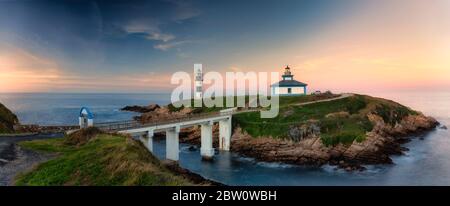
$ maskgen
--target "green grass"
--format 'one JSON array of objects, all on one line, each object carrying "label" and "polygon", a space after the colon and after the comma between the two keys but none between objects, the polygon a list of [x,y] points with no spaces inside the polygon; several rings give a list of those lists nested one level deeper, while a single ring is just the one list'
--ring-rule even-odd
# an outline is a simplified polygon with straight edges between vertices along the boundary
[{"label": "green grass", "polygon": [[16,177],[16,185],[193,185],[190,181],[174,174],[167,169],[138,142],[126,137],[101,134],[80,146],[69,145],[65,143],[65,139],[59,139],[39,140],[22,142],[19,144],[23,147],[43,152],[58,153],[58,157],[47,162],[41,164],[28,173],[21,174]]},{"label": "green grass", "polygon": [[404,106],[400,105],[396,107],[393,108],[385,104],[382,104],[377,106],[375,110],[376,114],[377,114],[383,118],[384,122],[385,122],[391,125],[394,125],[399,122],[406,116],[412,114],[414,115],[418,113]]},{"label": "green grass", "polygon": [[[183,100],[177,103],[184,103],[190,105],[193,109],[193,113],[204,113],[217,112],[224,109],[235,107],[237,106],[238,99],[238,95],[233,97],[218,97],[220,102],[221,102],[222,106],[217,106],[209,107],[202,101],[201,105],[203,106],[199,107],[196,107],[197,104],[200,104],[200,100],[193,99],[187,100]],[[168,107],[169,111],[173,112],[177,112],[185,108],[184,107],[184,106],[179,107],[175,107],[173,104],[169,104]],[[241,96],[239,97],[244,98],[244,104],[248,103],[250,99],[250,96],[246,95],[248,96]],[[227,107],[227,101],[228,101],[232,102],[234,106],[230,107]],[[252,96],[252,98],[257,98],[254,96]],[[229,98],[229,100],[226,99]]]},{"label": "green grass", "polygon": [[[235,126],[238,125],[245,131],[254,137],[269,136],[275,138],[289,138],[288,135],[289,128],[293,125],[301,125],[313,120],[317,121],[320,128],[320,136],[324,144],[328,146],[339,144],[350,144],[355,140],[360,142],[364,140],[367,132],[372,130],[373,126],[366,116],[370,113],[375,113],[381,116],[387,123],[394,123],[400,120],[407,115],[417,113],[404,106],[398,104],[387,100],[360,95],[356,95],[346,98],[324,102],[320,102],[302,106],[294,105],[300,103],[310,101],[312,97],[310,96],[304,96],[284,97],[280,98],[280,111],[277,117],[270,119],[260,119],[260,112],[244,113],[238,114],[233,116],[233,122]],[[347,112],[349,117],[326,117],[327,114],[335,113],[337,112]]]},{"label": "green grass", "polygon": [[[200,104],[199,100],[192,99],[188,100],[182,100],[181,102],[193,106],[193,113],[202,113],[217,112],[224,109],[230,108],[232,107],[227,107],[227,101],[233,102],[233,107],[237,107],[238,100],[238,96],[233,96],[235,97],[217,97],[221,99],[222,106],[207,107],[203,101],[202,103],[202,107],[194,107],[195,103]],[[279,96],[280,107],[288,106],[295,103],[301,103],[315,101],[324,99],[331,98],[338,96],[333,94],[323,94],[321,95],[309,95],[287,96]],[[177,112],[183,110],[184,106],[179,107],[175,107],[173,104],[169,104],[168,107],[169,111],[173,112]],[[239,96],[239,97],[244,98],[244,104],[248,104],[250,102],[250,98],[256,98],[259,103],[258,96],[251,96],[245,95],[247,96]],[[268,97],[263,97],[266,98]]]},{"label": "green grass", "polygon": [[290,105],[303,103],[321,100],[337,97],[340,95],[331,94],[330,92],[330,94],[314,95],[304,95],[284,96],[279,96],[280,106],[281,107],[290,106]]}]

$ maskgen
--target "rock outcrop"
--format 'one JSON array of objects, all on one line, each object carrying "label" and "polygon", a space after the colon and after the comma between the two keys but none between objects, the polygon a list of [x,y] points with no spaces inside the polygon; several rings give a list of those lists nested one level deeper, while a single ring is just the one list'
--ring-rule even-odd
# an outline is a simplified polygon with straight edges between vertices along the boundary
[{"label": "rock outcrop", "polygon": [[19,124],[19,121],[16,115],[13,113],[7,108],[2,104],[0,102],[0,133],[11,133],[15,131],[14,128],[15,125]]},{"label": "rock outcrop", "polygon": [[192,111],[192,109],[187,107],[180,110],[181,111],[171,112],[166,106],[164,107],[159,107],[153,110],[154,111],[147,112],[135,118],[135,119],[140,121],[143,123],[145,123],[159,121],[170,119],[182,118],[188,116],[186,115],[191,115]]},{"label": "rock outcrop", "polygon": [[[402,154],[406,149],[400,145],[410,139],[407,135],[432,129],[436,127],[438,123],[434,118],[428,117],[421,114],[407,116],[399,123],[393,127],[385,123],[381,117],[371,114],[369,118],[375,126],[372,131],[367,132],[365,140],[361,142],[355,141],[349,145],[340,144],[333,146],[325,146],[322,142],[319,136],[315,133],[303,137],[299,141],[276,139],[269,137],[263,137],[255,138],[242,131],[239,127],[234,130],[231,147],[232,151],[264,161],[275,162],[281,162],[297,164],[318,165],[322,165],[327,163],[338,166],[347,170],[352,170],[363,169],[362,164],[386,164],[393,163],[389,155]],[[304,131],[311,131],[307,129]]]},{"label": "rock outcrop", "polygon": [[[231,141],[231,150],[242,155],[254,158],[261,161],[274,162],[281,162],[293,164],[320,166],[326,164],[336,165],[348,171],[365,169],[362,165],[371,164],[388,164],[392,163],[391,155],[399,155],[408,149],[401,145],[410,140],[410,135],[435,128],[439,124],[434,118],[425,116],[421,114],[407,116],[399,123],[393,127],[385,123],[381,117],[371,114],[369,118],[373,122],[374,126],[373,131],[367,132],[365,140],[361,142],[355,141],[349,145],[340,144],[333,146],[327,146],[322,143],[320,136],[320,130],[313,120],[309,124],[298,126],[292,126],[289,134],[293,136],[291,139],[279,139],[271,137],[261,137],[255,138],[248,134],[239,127],[235,127]],[[194,127],[181,130],[180,140],[185,143],[200,145],[200,127]],[[217,148],[218,142],[218,128],[215,124],[213,131],[214,144]]]},{"label": "rock outcrop", "polygon": [[130,111],[134,112],[143,113],[151,112],[161,107],[157,104],[151,104],[147,106],[137,106],[139,105],[129,106],[124,107],[120,110],[125,111]]},{"label": "rock outcrop", "polygon": [[[322,116],[313,116],[323,119],[319,120],[313,118],[296,124],[289,125],[283,138],[266,136],[253,137],[238,125],[234,125],[231,146],[232,151],[258,160],[272,162],[280,162],[304,165],[314,165],[318,166],[326,164],[336,165],[346,170],[360,170],[365,168],[361,165],[372,164],[387,164],[392,163],[391,155],[399,155],[408,149],[401,145],[409,140],[413,134],[433,129],[439,124],[434,118],[426,116],[392,101],[360,96],[349,100],[361,99],[367,102],[356,101],[340,102],[342,106],[335,110]],[[335,144],[324,141],[323,135],[329,131],[322,123],[328,121],[339,125],[335,128],[340,130],[343,125],[335,120],[347,120],[347,124],[370,124],[358,137],[347,141],[339,141]],[[148,122],[185,117],[195,112],[191,108],[184,108],[177,110],[172,110],[165,106],[143,114],[136,118],[143,122]],[[180,142],[200,145],[201,130],[199,126],[180,130]],[[295,113],[295,103],[280,113],[281,117],[286,118],[296,115],[302,115]],[[214,125],[213,130],[213,143],[217,148],[218,142],[218,125]],[[354,120],[357,116],[359,121]],[[365,123],[359,120],[366,120]]]}]

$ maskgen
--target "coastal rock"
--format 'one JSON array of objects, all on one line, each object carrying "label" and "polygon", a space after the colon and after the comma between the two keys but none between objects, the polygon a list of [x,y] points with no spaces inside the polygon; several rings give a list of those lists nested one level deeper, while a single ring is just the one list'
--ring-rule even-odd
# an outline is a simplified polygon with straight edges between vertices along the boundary
[{"label": "coastal rock", "polygon": [[318,137],[313,137],[297,142],[286,140],[282,140],[266,137],[254,138],[242,131],[240,127],[236,128],[232,137],[231,150],[240,153],[244,155],[253,157],[259,160],[274,162],[283,162],[297,164],[320,165],[325,164],[330,157],[327,151],[329,150],[324,147],[322,143]]},{"label": "coastal rock", "polygon": [[325,146],[319,137],[320,133],[310,133],[308,136],[308,126],[300,127],[295,126],[290,129],[291,140],[277,139],[269,137],[263,137],[253,138],[238,127],[234,130],[231,147],[232,151],[264,161],[275,162],[281,162],[305,165],[322,165],[328,163],[335,165],[348,171],[359,170],[363,170],[362,164],[390,164],[393,162],[389,155],[400,155],[407,149],[400,145],[410,138],[403,136],[405,135],[434,128],[438,123],[434,118],[428,117],[421,114],[407,116],[399,123],[394,126],[385,123],[380,116],[373,114],[368,115],[369,120],[373,122],[374,126],[372,131],[366,133],[365,141],[359,142],[355,141],[349,145],[338,144],[334,146]]},{"label": "coastal rock", "polygon": [[446,130],[447,130],[447,126],[443,125],[442,124],[439,128],[439,129]]},{"label": "coastal rock", "polygon": [[2,104],[0,102],[0,133],[11,133],[15,131],[14,126],[19,124],[19,121],[16,115],[13,113],[6,107]]},{"label": "coastal rock", "polygon": [[[395,109],[389,110],[384,110],[385,113],[378,114],[372,107],[367,110],[375,112],[368,112],[364,114],[370,122],[373,129],[367,132],[363,141],[355,141],[348,143],[340,143],[328,146],[323,143],[321,137],[321,126],[319,121],[311,119],[301,124],[292,125],[288,127],[286,138],[260,137],[254,138],[237,125],[234,126],[231,142],[231,151],[262,161],[273,162],[280,162],[303,165],[311,165],[320,166],[326,164],[336,165],[340,168],[349,171],[365,169],[362,165],[367,164],[388,164],[392,163],[391,155],[401,155],[408,149],[400,145],[411,140],[409,135],[433,129],[439,124],[434,118],[425,116],[419,112],[399,115]],[[141,115],[140,120],[145,122],[152,121],[160,121],[166,118],[172,119],[191,115],[192,111],[190,108],[185,108],[175,112],[171,112],[167,107],[162,107]],[[201,127],[199,126],[182,129],[180,133],[180,141],[188,144],[200,145]],[[335,119],[348,118],[352,118],[348,112],[334,112],[326,115],[325,118]],[[213,141],[214,147],[218,147],[219,131],[217,123],[213,128]],[[292,110],[289,109],[280,115],[286,116],[295,115]],[[383,118],[388,119],[387,123]]]},{"label": "coastal rock", "polygon": [[[347,171],[359,171],[364,170],[363,164],[390,164],[393,162],[389,155],[399,155],[408,149],[400,145],[410,138],[403,136],[406,134],[411,134],[412,131],[416,132],[434,128],[437,124],[436,120],[421,114],[408,116],[402,121],[394,126],[385,123],[379,115],[370,114],[368,118],[373,122],[374,126],[373,130],[366,133],[366,137],[365,141],[359,142],[355,141],[349,145],[338,144],[334,146],[325,146],[322,142],[320,136],[320,127],[313,121],[309,122],[309,126],[292,126],[289,132],[291,136],[290,139],[280,139],[269,137],[261,137],[255,138],[248,134],[239,127],[234,129],[231,141],[231,151],[263,161],[270,162],[281,162],[293,164],[321,166],[328,163],[339,167]],[[180,130],[180,141],[188,144],[200,145],[200,135],[201,131],[200,127],[193,127]],[[214,125],[213,130],[213,141],[214,147],[218,147],[218,125]]]},{"label": "coastal rock", "polygon": [[293,125],[289,127],[288,135],[290,139],[296,142],[311,137],[316,137],[320,135],[320,128],[318,125],[317,121],[309,121],[308,123],[299,125]]},{"label": "coastal rock", "polygon": [[[183,128],[180,132],[180,140],[182,143],[186,143],[196,145],[200,145],[201,131],[201,127],[199,126],[194,126],[196,127]],[[212,128],[213,134],[213,145],[214,147],[218,147],[219,145],[219,128],[218,124],[214,124]]]},{"label": "coastal rock", "polygon": [[170,112],[170,111],[166,106],[164,107],[159,107],[155,109],[152,111],[144,113],[140,116],[135,118],[143,123],[147,123],[151,122],[168,120],[170,119],[183,118],[189,115],[191,115],[192,111],[193,111],[192,108],[184,108],[179,111],[175,112]]},{"label": "coastal rock", "polygon": [[434,118],[425,116],[421,114],[417,115],[409,115],[402,119],[401,123],[396,125],[396,126],[392,131],[388,131],[390,134],[395,135],[402,135],[411,133],[415,133],[430,129],[436,127],[439,123]]},{"label": "coastal rock", "polygon": [[134,112],[143,113],[151,112],[161,107],[157,104],[151,104],[147,106],[140,106],[136,105],[132,106],[127,106],[123,108],[120,109],[123,111],[130,111]]}]

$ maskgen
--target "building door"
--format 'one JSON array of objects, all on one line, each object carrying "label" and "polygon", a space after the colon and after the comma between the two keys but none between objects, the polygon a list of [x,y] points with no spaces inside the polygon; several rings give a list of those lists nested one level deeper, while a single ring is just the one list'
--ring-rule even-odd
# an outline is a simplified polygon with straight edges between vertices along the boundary
[{"label": "building door", "polygon": [[292,92],[292,88],[288,88],[288,94],[291,94]]},{"label": "building door", "polygon": [[87,128],[88,126],[88,120],[87,116],[83,116],[83,128]]}]

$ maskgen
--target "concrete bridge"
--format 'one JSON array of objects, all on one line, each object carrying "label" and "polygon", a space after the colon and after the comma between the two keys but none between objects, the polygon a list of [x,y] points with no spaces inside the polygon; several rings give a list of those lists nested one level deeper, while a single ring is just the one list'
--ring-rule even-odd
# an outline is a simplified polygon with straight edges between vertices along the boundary
[{"label": "concrete bridge", "polygon": [[[238,111],[237,108],[232,108],[219,111],[221,112],[187,116],[187,117],[164,120],[157,121],[143,124],[137,121],[124,121],[114,122],[94,123],[93,119],[93,115],[88,108],[84,107],[80,110],[79,121],[80,128],[84,128],[94,126],[99,128],[104,131],[130,134],[134,136],[139,136],[141,141],[142,141],[151,153],[153,150],[153,136],[155,132],[166,132],[166,159],[178,161],[179,159],[179,135],[180,129],[200,125],[201,127],[201,154],[203,158],[208,159],[213,157],[214,153],[212,134],[212,127],[215,123],[219,122],[219,149],[226,151],[230,149],[232,122],[232,114],[260,111],[261,108],[244,109]],[[331,101],[349,97],[355,94],[345,93],[338,96],[314,101],[298,103],[293,105],[301,106],[320,102]]]},{"label": "concrete bridge", "polygon": [[141,140],[149,151],[153,153],[153,137],[156,132],[166,132],[166,159],[177,161],[179,160],[179,135],[180,129],[200,125],[201,127],[201,146],[200,150],[202,158],[206,159],[210,159],[214,156],[213,139],[213,127],[214,123],[219,123],[219,149],[226,151],[230,150],[230,145],[232,129],[232,115],[238,113],[235,108],[223,110],[219,112],[204,114],[187,116],[187,117],[164,120],[157,121],[143,124],[137,121],[126,121],[112,122],[94,123],[92,118],[93,116],[88,109],[82,109],[80,112],[80,127],[83,128],[91,126],[94,126],[104,131],[111,132],[115,132],[127,134],[131,134],[133,136],[139,136]]}]

